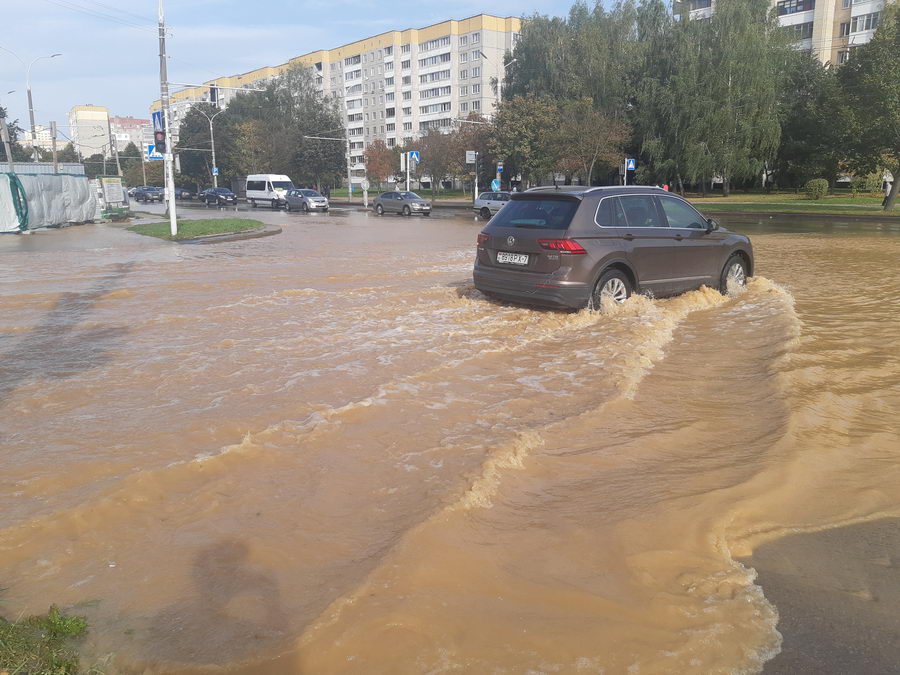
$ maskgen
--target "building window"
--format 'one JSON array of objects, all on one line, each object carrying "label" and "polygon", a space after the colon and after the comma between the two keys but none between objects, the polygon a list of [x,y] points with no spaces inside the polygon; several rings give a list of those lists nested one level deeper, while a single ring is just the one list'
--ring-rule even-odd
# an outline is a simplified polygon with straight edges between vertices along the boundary
[{"label": "building window", "polygon": [[394,62],[386,62],[384,67],[386,72],[392,72],[394,69]]},{"label": "building window", "polygon": [[393,54],[393,48],[392,46],[388,46],[384,48],[384,54],[385,56],[389,56]]},{"label": "building window", "polygon": [[461,53],[459,59],[460,63],[466,63],[468,60],[468,54],[466,53]]},{"label": "building window", "polygon": [[468,110],[468,105],[470,105],[466,102],[462,102],[461,104],[460,102],[460,112],[467,112]]},{"label": "building window", "polygon": [[468,35],[464,35],[459,37],[459,44],[460,46],[464,46],[468,44]]},{"label": "building window", "polygon": [[396,143],[396,139],[392,137],[387,139],[387,147],[394,147]]},{"label": "building window", "polygon": [[395,94],[393,93],[389,93],[385,95],[385,97],[387,102],[393,102],[394,100]]},{"label": "building window", "polygon": [[473,44],[476,43],[480,42],[480,34],[478,33],[473,33],[471,36],[471,40]]},{"label": "building window", "polygon": [[880,12],[875,12],[869,14],[857,16],[852,18],[850,32],[854,33],[876,29],[879,23],[880,16]]},{"label": "building window", "polygon": [[404,122],[403,125],[403,130],[406,131],[411,131],[412,129],[412,122]]},{"label": "building window", "polygon": [[449,128],[452,124],[453,120],[449,118],[441,118],[443,119],[432,120],[420,122],[420,130],[423,131],[430,129]]},{"label": "building window", "polygon": [[401,53],[405,54],[410,52],[411,46],[410,44],[406,44],[401,46]]},{"label": "building window", "polygon": [[451,38],[449,35],[440,38],[428,41],[423,43],[419,43],[419,51],[421,52],[445,46],[449,46],[451,42]]},{"label": "building window", "polygon": [[706,9],[711,7],[711,0],[690,0],[688,7],[689,7],[689,11],[693,11],[701,9]]},{"label": "building window", "polygon": [[358,64],[361,62],[361,58],[360,54],[355,56],[344,59],[344,65],[349,66]]},{"label": "building window", "polygon": [[780,0],[777,4],[777,12],[778,16],[791,14],[799,12],[813,10],[815,7],[815,0]]},{"label": "building window", "polygon": [[849,50],[843,50],[838,53],[838,60],[839,64],[846,64],[849,60]]},{"label": "building window", "polygon": [[409,60],[405,60],[401,62],[401,69],[406,70],[410,69],[411,65],[411,61]]},{"label": "building window", "polygon": [[451,93],[451,86],[445,86],[443,87],[439,87],[423,90],[420,93],[420,98],[424,99],[437,97],[444,96],[449,96]]},{"label": "building window", "polygon": [[451,52],[446,52],[441,54],[421,59],[419,59],[419,67],[427,67],[444,63],[449,63],[451,60]]},{"label": "building window", "polygon": [[481,109],[480,108],[480,100],[474,100],[470,103],[472,103],[472,110],[476,111]]},{"label": "building window", "polygon": [[391,107],[386,109],[386,117],[389,118],[395,117],[395,108]]},{"label": "building window", "polygon": [[402,85],[407,85],[411,84],[411,76],[406,75],[408,76],[403,76],[402,81]]},{"label": "building window", "polygon": [[850,33],[850,22],[844,22],[840,24],[840,37],[847,37]]},{"label": "building window", "polygon": [[460,79],[467,79],[469,74],[468,70],[466,69],[462,69],[464,70],[460,70],[460,74],[459,75]]},{"label": "building window", "polygon": [[387,132],[391,132],[395,131],[395,123],[388,123],[386,126]]},{"label": "building window", "polygon": [[481,85],[479,84],[475,84],[473,85],[472,86],[472,93],[473,95],[478,94],[480,94],[481,89]]},{"label": "building window", "polygon": [[813,30],[813,22],[807,22],[805,23],[795,24],[784,27],[789,33],[793,41],[797,41],[812,38]]},{"label": "building window", "polygon": [[471,61],[475,61],[480,59],[480,50],[473,50],[471,53]]},{"label": "building window", "polygon": [[420,75],[420,84],[441,81],[450,79],[450,69],[439,71]]},{"label": "building window", "polygon": [[392,77],[388,77],[390,78],[385,78],[385,85],[388,86],[394,86],[394,78]]},{"label": "building window", "polygon": [[451,102],[445,102],[443,103],[437,103],[425,106],[420,106],[420,114],[430,114],[440,112],[451,112]]},{"label": "building window", "polygon": [[471,69],[471,76],[474,78],[480,77],[480,67],[475,67]]},{"label": "building window", "polygon": [[462,86],[459,91],[459,95],[464,97],[468,95],[469,90],[468,86]]},{"label": "building window", "polygon": [[411,100],[411,91],[405,91],[402,96],[403,100]]},{"label": "building window", "polygon": [[408,116],[411,115],[411,107],[404,107],[402,110],[404,116]]}]

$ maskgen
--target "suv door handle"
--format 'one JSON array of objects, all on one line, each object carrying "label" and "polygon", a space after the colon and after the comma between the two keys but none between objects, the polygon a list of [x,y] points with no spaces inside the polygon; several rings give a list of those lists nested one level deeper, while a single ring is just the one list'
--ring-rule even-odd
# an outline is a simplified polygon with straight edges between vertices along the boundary
[{"label": "suv door handle", "polygon": [[676,234],[674,238],[675,238],[675,240],[679,241],[683,240],[684,236],[680,234]]},{"label": "suv door handle", "polygon": [[629,233],[627,233],[622,237],[625,239],[630,241],[634,239],[635,238],[633,234]]}]

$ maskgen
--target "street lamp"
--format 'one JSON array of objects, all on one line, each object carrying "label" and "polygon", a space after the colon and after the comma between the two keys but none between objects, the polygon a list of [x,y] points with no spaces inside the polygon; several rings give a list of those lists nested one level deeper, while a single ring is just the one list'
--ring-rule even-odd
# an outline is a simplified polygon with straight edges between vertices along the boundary
[{"label": "street lamp", "polygon": [[[503,78],[500,73],[500,69],[498,67],[497,84],[497,106],[502,100],[502,82]],[[503,66],[503,76],[505,76],[507,70],[512,64],[517,62],[517,58],[513,58],[511,61]],[[491,62],[492,60],[487,56],[483,50],[479,50],[479,52],[486,61]]]},{"label": "street lamp", "polygon": [[[194,108],[208,119],[209,125],[211,144],[211,150],[212,168],[216,169],[217,166],[216,161],[213,124],[214,118],[228,109],[223,109],[218,111],[211,116],[207,115],[205,112],[198,108]],[[215,189],[218,187],[217,174],[214,170],[212,177]]]},{"label": "street lamp", "polygon": [[31,140],[33,161],[37,163],[38,157],[36,139],[36,130],[30,77],[31,69],[36,62],[43,59],[50,59],[61,56],[61,53],[56,53],[49,55],[36,57],[26,66],[26,62],[14,52],[6,48],[0,47],[0,48],[14,56],[26,69],[26,78],[27,98],[29,111],[31,134]]}]

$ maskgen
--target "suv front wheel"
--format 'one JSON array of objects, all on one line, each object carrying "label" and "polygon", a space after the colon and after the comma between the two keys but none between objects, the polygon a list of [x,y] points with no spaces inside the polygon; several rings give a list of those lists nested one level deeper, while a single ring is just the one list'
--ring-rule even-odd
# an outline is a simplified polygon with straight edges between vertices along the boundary
[{"label": "suv front wheel", "polygon": [[733,254],[727,261],[721,274],[719,290],[725,296],[737,288],[742,287],[746,284],[747,276],[746,262],[742,256],[738,254]]},{"label": "suv front wheel", "polygon": [[588,305],[589,309],[602,312],[604,304],[611,302],[621,304],[630,297],[633,291],[631,283],[627,276],[621,270],[613,268],[608,270],[603,273],[594,288]]}]

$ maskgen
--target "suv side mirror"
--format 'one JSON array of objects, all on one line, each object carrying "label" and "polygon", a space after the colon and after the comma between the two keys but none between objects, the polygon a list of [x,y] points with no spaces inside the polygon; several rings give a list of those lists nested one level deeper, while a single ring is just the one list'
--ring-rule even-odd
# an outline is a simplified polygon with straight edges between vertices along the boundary
[{"label": "suv side mirror", "polygon": [[711,218],[707,219],[706,229],[707,233],[714,231],[719,229],[719,223]]}]

